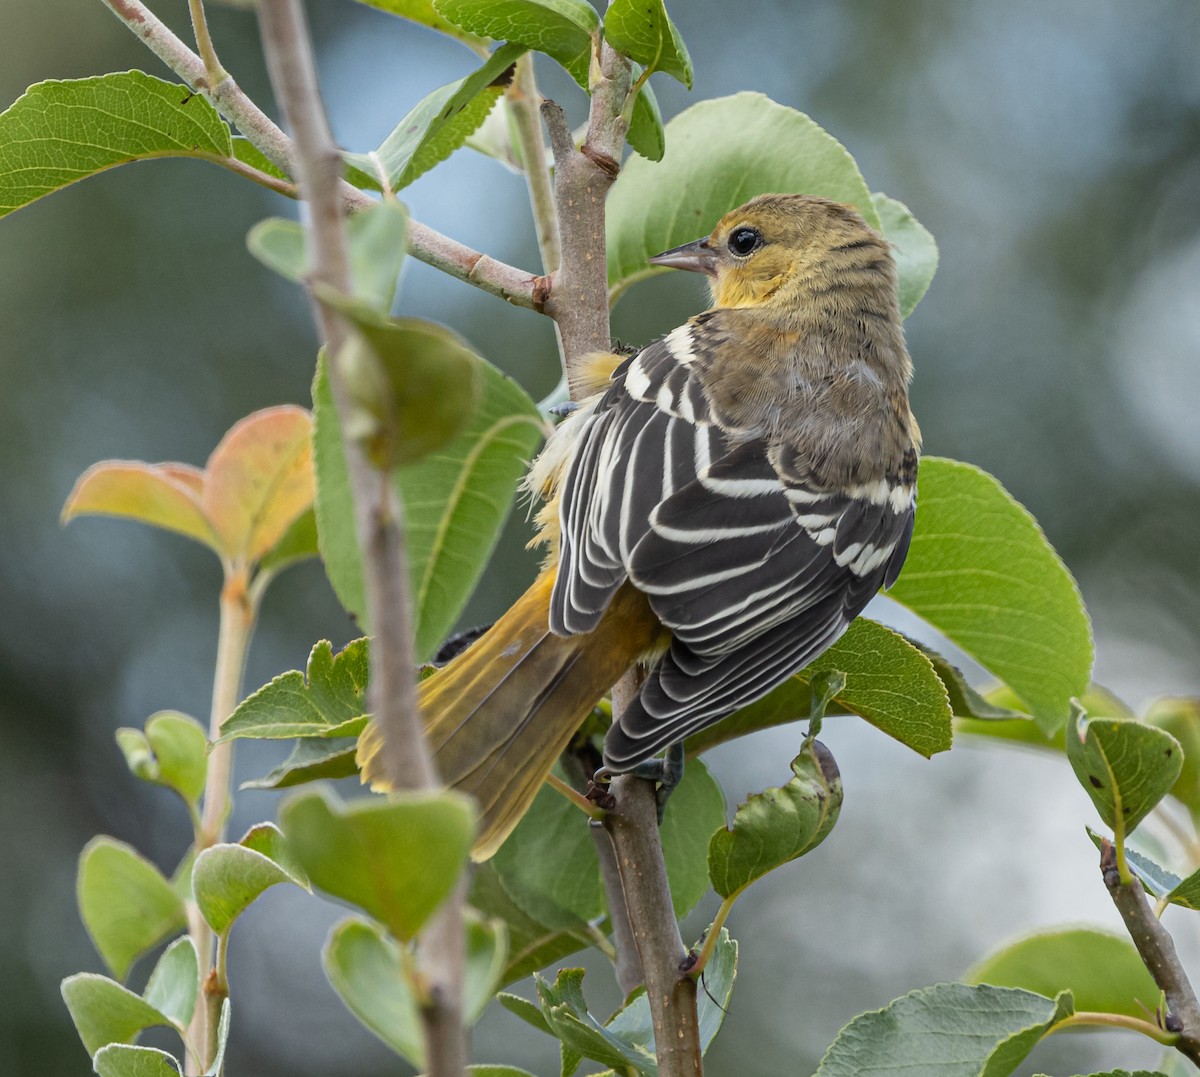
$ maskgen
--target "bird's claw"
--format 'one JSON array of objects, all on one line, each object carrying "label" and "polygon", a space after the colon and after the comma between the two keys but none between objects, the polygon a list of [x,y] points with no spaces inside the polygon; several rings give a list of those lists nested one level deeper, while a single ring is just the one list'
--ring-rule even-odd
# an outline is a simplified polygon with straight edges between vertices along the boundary
[{"label": "bird's claw", "polygon": [[[682,742],[670,746],[663,758],[646,760],[630,769],[627,773],[656,783],[655,795],[658,821],[661,826],[669,798],[682,779],[684,771],[684,750]],[[607,791],[607,786],[616,775],[609,767],[603,766],[594,773],[592,780],[593,784],[588,797],[608,810],[615,806],[615,799]],[[600,791],[610,803],[601,805],[592,792]]]}]

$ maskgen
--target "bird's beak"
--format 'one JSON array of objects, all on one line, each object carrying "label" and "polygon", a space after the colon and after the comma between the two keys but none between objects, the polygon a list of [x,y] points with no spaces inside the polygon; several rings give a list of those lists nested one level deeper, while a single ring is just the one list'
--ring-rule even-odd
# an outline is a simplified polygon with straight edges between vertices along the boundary
[{"label": "bird's beak", "polygon": [[716,277],[717,263],[715,252],[710,248],[708,236],[658,254],[648,259],[651,264],[704,273]]}]

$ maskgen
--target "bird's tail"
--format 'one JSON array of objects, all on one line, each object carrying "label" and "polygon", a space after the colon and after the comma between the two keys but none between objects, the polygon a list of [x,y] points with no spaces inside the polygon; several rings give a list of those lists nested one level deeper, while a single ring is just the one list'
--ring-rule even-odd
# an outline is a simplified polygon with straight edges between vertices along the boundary
[{"label": "bird's tail", "polygon": [[[544,571],[527,592],[476,642],[420,685],[419,696],[428,742],[441,778],[449,785],[478,798],[481,824],[472,855],[477,860],[489,859],[522,817],[550,770],[592,708],[618,678],[654,644],[659,628],[643,596],[627,585],[619,591],[599,625],[590,633],[560,638],[550,632],[547,619],[555,571]],[[364,781],[377,790],[388,788],[379,763],[381,736],[372,722],[359,738],[358,759]]]}]

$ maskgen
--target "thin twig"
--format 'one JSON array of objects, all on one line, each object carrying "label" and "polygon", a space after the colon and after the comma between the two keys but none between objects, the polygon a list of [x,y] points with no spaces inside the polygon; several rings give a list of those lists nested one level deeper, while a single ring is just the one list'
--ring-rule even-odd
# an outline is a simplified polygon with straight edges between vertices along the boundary
[{"label": "thin twig", "polygon": [[1055,1024],[1050,1030],[1050,1034],[1082,1028],[1113,1028],[1134,1031],[1165,1046],[1176,1046],[1179,1040],[1178,1034],[1168,1032],[1149,1021],[1122,1014],[1100,1012],[1078,1011]]},{"label": "thin twig", "polygon": [[1166,1032],[1178,1033],[1177,1049],[1194,1062],[1200,1063],[1200,1003],[1179,959],[1173,940],[1150,908],[1140,881],[1135,877],[1128,882],[1121,882],[1114,845],[1106,839],[1101,844],[1101,869],[1105,885],[1146,967],[1165,996],[1168,1010],[1165,1020]]},{"label": "thin twig", "polygon": [[[215,744],[208,757],[202,812],[196,823],[194,850],[196,854],[222,841],[229,809],[233,744],[228,742],[218,744],[221,723],[232,713],[239,701],[247,654],[257,615],[258,595],[247,587],[246,571],[227,564],[225,581],[220,598],[220,616],[208,739]],[[206,992],[201,990],[189,1027],[189,1040],[203,1057],[187,1060],[186,1073],[199,1074],[209,1067],[217,1046],[217,1026],[212,1017]],[[206,987],[213,962],[214,933],[197,911],[189,910],[189,934],[196,948]]]},{"label": "thin twig", "polygon": [[[106,5],[160,60],[196,92],[201,94],[273,163],[289,175],[295,176],[294,147],[289,137],[228,76],[214,86],[207,86],[205,66],[201,59],[139,0],[102,0]],[[416,221],[409,221],[408,253],[417,259],[517,306],[540,311],[549,285],[543,278],[490,258]],[[371,206],[374,200],[342,179],[336,187],[344,208],[351,212]]]},{"label": "thin twig", "polygon": [[739,891],[723,899],[722,903],[709,928],[702,945],[697,953],[688,970],[690,976],[697,978],[703,973],[711,957],[720,938],[720,934],[737,898],[742,891]]},{"label": "thin twig", "polygon": [[[373,633],[370,675],[370,705],[382,737],[381,760],[385,774],[395,789],[437,789],[440,784],[422,733],[416,696],[407,563],[401,509],[388,474],[371,467],[357,442],[348,437],[344,443],[364,564],[367,610]],[[295,172],[308,209],[313,279],[344,293],[350,290],[343,202],[339,195],[340,156],[332,138],[318,91],[311,42],[299,0],[261,0],[259,9],[264,51],[275,92],[295,135]],[[467,1050],[462,1018],[462,988],[464,972],[462,907],[464,887],[460,884],[427,928],[421,949],[422,973],[428,992],[422,1011],[428,1073],[433,1077],[459,1077],[465,1070]],[[331,384],[344,432],[349,429],[348,397],[336,359],[348,337],[347,325],[330,306],[316,301],[317,314],[328,349]]]},{"label": "thin twig", "polygon": [[506,93],[506,100],[512,116],[527,184],[544,274],[551,274],[558,268],[561,256],[560,242],[554,194],[542,131],[540,112],[541,97],[536,84],[533,54],[527,53],[517,61],[515,76]]},{"label": "thin twig", "polygon": [[215,86],[228,77],[217,56],[209,30],[203,0],[189,0],[189,9],[198,50],[206,69],[206,85]]}]

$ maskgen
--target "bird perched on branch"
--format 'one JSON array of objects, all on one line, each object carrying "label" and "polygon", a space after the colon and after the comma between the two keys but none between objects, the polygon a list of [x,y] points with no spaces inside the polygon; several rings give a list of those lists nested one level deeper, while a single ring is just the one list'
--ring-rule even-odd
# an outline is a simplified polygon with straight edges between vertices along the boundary
[{"label": "bird perched on branch", "polygon": [[[533,585],[485,635],[419,687],[430,747],[444,781],[479,798],[481,818],[475,858],[489,857],[514,827],[577,729],[609,687],[637,662],[647,669],[639,696],[613,723],[604,741],[604,764],[610,773],[628,772],[700,729],[761,697],[831,646],[879,589],[894,582],[906,556],[914,518],[919,431],[907,399],[911,369],[898,308],[896,272],[888,245],[852,208],[809,195],[763,195],[724,216],[709,236],[653,257],[650,262],[709,275],[714,305],[631,357],[590,356],[597,390],[559,426],[531,469],[527,486],[545,501],[538,518],[547,562]],[[380,784],[378,730],[368,726],[357,753],[365,780]]]}]

